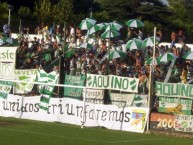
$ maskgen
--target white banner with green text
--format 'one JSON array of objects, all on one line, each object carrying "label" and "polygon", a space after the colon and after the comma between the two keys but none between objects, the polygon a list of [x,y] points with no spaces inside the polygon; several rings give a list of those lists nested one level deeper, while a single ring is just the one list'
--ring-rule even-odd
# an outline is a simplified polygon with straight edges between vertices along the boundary
[{"label": "white banner with green text", "polygon": [[87,88],[100,89],[106,89],[117,90],[125,92],[130,92],[137,93],[138,91],[139,79],[135,78],[121,77],[122,76],[108,75],[109,76],[101,75],[91,74],[87,74],[86,85]]}]

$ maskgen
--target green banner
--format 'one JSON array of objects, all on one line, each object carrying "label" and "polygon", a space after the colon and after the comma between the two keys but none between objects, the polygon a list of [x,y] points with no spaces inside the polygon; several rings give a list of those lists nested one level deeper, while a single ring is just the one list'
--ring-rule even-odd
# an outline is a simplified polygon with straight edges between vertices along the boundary
[{"label": "green banner", "polygon": [[14,82],[4,81],[0,81],[0,98],[6,99],[8,94],[10,93],[13,83]]},{"label": "green banner", "polygon": [[[85,78],[86,78],[85,75],[78,76],[66,75],[65,74],[65,79],[64,84],[67,85],[80,86],[84,86]],[[64,87],[64,96],[67,97],[71,97],[80,98],[82,95],[82,91],[84,90],[80,88]]]},{"label": "green banner", "polygon": [[159,96],[159,106],[158,111],[161,112],[174,114],[178,114],[191,115],[191,112],[192,100],[188,99],[178,98],[172,98]]},{"label": "green banner", "polygon": [[137,93],[138,91],[139,79],[135,78],[121,77],[122,76],[108,75],[109,76],[101,75],[91,74],[87,74],[87,78],[86,85],[87,88],[100,89],[106,89],[117,90],[125,92],[132,92]]},{"label": "green banner", "polygon": [[172,83],[166,83],[156,82],[156,86],[155,87],[156,91],[156,95],[159,96],[174,97],[178,97],[191,98],[192,100],[193,96],[193,85],[188,84]]}]

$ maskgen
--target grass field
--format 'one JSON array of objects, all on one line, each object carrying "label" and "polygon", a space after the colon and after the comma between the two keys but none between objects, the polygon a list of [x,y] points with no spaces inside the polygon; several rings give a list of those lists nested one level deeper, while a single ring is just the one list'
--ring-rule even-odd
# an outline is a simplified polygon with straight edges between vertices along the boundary
[{"label": "grass field", "polygon": [[115,131],[106,129],[98,128],[92,128],[84,127],[82,130],[80,126],[78,126],[60,123],[52,123],[35,121],[29,120],[10,118],[6,118],[0,117],[0,145],[193,145],[193,139],[185,138],[174,137],[149,134],[143,134],[135,133],[120,131]]}]

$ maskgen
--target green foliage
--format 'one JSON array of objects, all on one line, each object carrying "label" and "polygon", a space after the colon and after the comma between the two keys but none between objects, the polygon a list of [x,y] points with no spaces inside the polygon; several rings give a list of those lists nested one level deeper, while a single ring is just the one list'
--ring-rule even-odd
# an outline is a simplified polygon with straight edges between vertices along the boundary
[{"label": "green foliage", "polygon": [[3,19],[7,19],[8,17],[8,4],[5,2],[0,2],[0,19],[2,20]]},{"label": "green foliage", "polygon": [[39,0],[35,2],[35,9],[34,13],[36,17],[37,16],[39,22],[43,22],[43,23],[52,21],[52,17],[53,7],[50,1],[51,0]]},{"label": "green foliage", "polygon": [[99,13],[94,13],[94,18],[99,22],[107,22],[111,21],[110,18],[109,13],[108,15],[107,11],[103,10],[105,11],[97,12]]},{"label": "green foliage", "polygon": [[55,5],[54,5],[53,9],[53,13],[54,21],[57,23],[61,24],[67,21],[70,22],[71,20],[72,14],[73,16],[73,10],[72,12],[73,7],[72,2],[69,0],[61,0]]},{"label": "green foliage", "polygon": [[25,19],[30,19],[31,17],[31,10],[27,7],[23,7],[22,5],[18,10],[18,14],[20,18]]}]

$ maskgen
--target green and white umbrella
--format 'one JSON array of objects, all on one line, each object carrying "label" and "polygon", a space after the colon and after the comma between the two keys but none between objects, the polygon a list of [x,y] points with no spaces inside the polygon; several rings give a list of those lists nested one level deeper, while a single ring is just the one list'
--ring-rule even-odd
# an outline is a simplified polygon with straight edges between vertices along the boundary
[{"label": "green and white umbrella", "polygon": [[167,52],[168,53],[166,53],[162,56],[160,58],[160,62],[168,62],[176,59],[178,56],[175,55],[175,54]]},{"label": "green and white umbrella", "polygon": [[114,30],[119,31],[123,26],[119,23],[115,21],[113,22],[108,23],[103,27],[101,28],[104,29],[106,31],[110,30]]},{"label": "green and white umbrella", "polygon": [[83,30],[87,30],[91,28],[92,28],[93,24],[94,26],[96,22],[96,20],[88,18],[87,17],[84,21],[83,19],[79,26],[80,29]]},{"label": "green and white umbrella", "polygon": [[101,36],[103,38],[112,38],[116,37],[120,35],[120,33],[114,30],[108,30],[104,32]]},{"label": "green and white umbrella", "polygon": [[160,59],[160,57],[156,57],[155,60],[154,64],[153,61],[153,57],[149,58],[145,63],[147,65],[154,65],[152,64],[156,65],[161,64]]},{"label": "green and white umbrella", "polygon": [[105,22],[97,24],[96,25],[102,28],[107,25],[109,24],[107,23],[103,23]]},{"label": "green and white umbrella", "polygon": [[[144,48],[150,46],[151,48],[154,44],[154,36],[152,36],[147,38],[143,41],[142,46]],[[159,40],[156,36],[156,45],[159,41]]]},{"label": "green and white umbrella", "polygon": [[95,25],[89,30],[89,34],[92,34],[102,29],[101,28],[101,27],[97,25]]},{"label": "green and white umbrella", "polygon": [[93,45],[89,43],[85,42],[85,43],[80,44],[78,48],[93,49]]},{"label": "green and white umbrella", "polygon": [[193,52],[190,51],[190,52],[185,53],[183,56],[184,60],[185,59],[193,60]]},{"label": "green and white umbrella", "polygon": [[127,20],[126,24],[128,27],[137,28],[139,28],[144,27],[144,23],[140,20],[134,19],[132,19],[128,21]]},{"label": "green and white umbrella", "polygon": [[130,51],[131,50],[140,49],[142,45],[143,41],[141,39],[137,39],[135,38],[131,40],[129,40],[126,44],[126,49]]},{"label": "green and white umbrella", "polygon": [[128,54],[126,52],[119,50],[114,50],[109,52],[109,56],[108,57],[108,53],[107,52],[106,57],[107,59],[110,58],[110,60],[112,60],[118,58],[123,58]]}]

